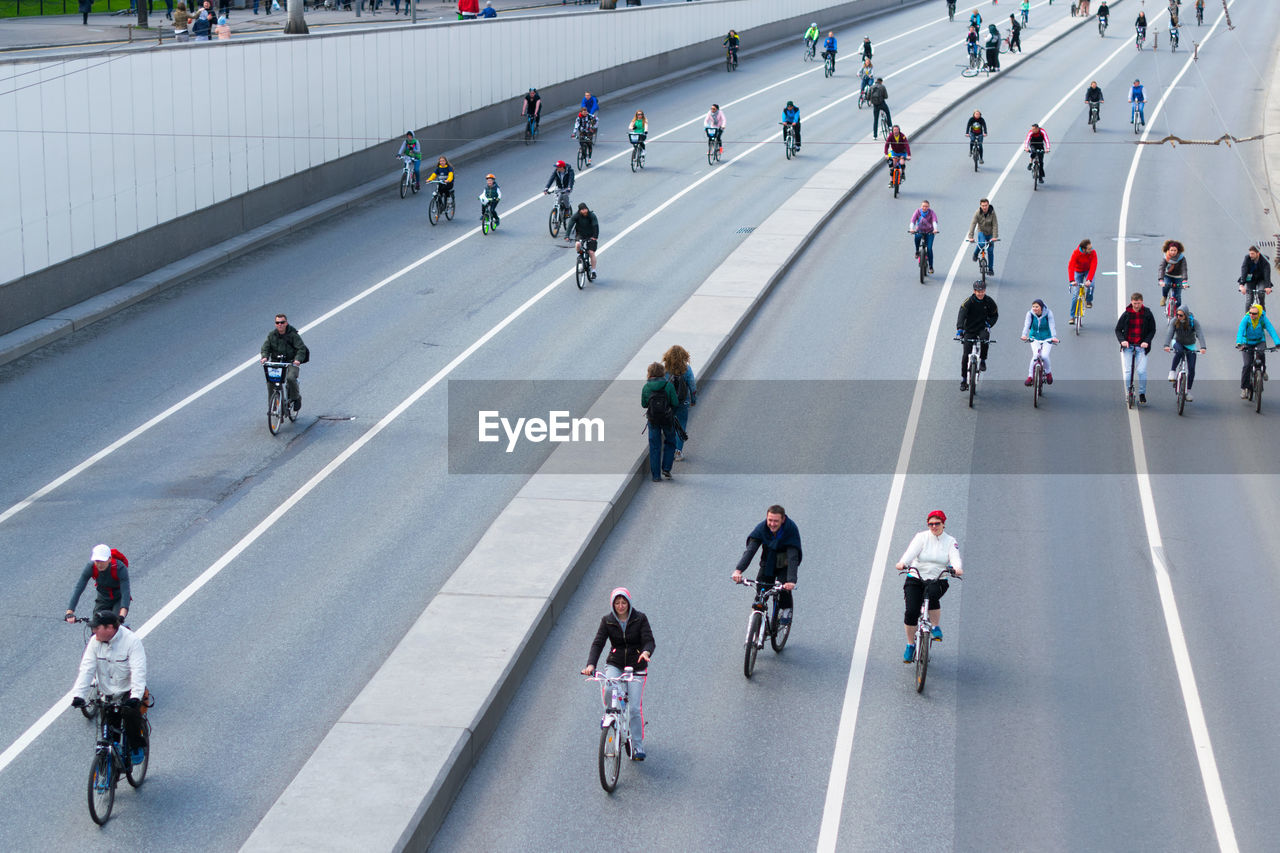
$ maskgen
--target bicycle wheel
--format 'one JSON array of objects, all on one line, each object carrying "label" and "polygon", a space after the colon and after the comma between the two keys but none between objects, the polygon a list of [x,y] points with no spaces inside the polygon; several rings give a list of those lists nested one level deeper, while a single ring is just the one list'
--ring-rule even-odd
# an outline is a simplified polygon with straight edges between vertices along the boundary
[{"label": "bicycle wheel", "polygon": [[829,79],[834,73],[834,64],[829,57],[824,60],[824,76]]},{"label": "bicycle wheel", "polygon": [[285,416],[283,410],[283,393],[279,385],[273,387],[269,394],[269,398],[267,418],[268,426],[269,430],[272,435],[276,435],[281,424]]},{"label": "bicycle wheel", "polygon": [[126,761],[126,779],[133,788],[137,788],[142,785],[145,779],[149,765],[150,754],[149,735],[150,724],[144,720],[143,725],[146,728],[148,736],[148,746],[143,750],[144,756],[143,761],[139,764],[131,764]]},{"label": "bicycle wheel", "polygon": [[1081,299],[1075,303],[1075,322],[1074,326],[1077,337],[1081,331],[1083,323],[1084,309],[1083,300]]},{"label": "bicycle wheel", "polygon": [[577,286],[579,290],[583,290],[589,274],[589,261],[580,253],[577,258],[575,272]]},{"label": "bicycle wheel", "polygon": [[531,144],[533,137],[533,135],[530,124],[526,124],[524,135],[524,144],[527,145]]},{"label": "bicycle wheel", "polygon": [[639,167],[639,161],[640,155],[638,146],[633,146],[633,148],[630,165],[633,173],[637,171]]},{"label": "bicycle wheel", "polygon": [[601,731],[598,755],[598,764],[600,781],[603,788],[607,793],[611,793],[615,790],[620,771],[622,752],[622,735],[618,718],[614,715]]},{"label": "bicycle wheel", "polygon": [[784,134],[784,146],[786,159],[789,160],[794,156],[794,146],[792,138],[789,134]]},{"label": "bicycle wheel", "polygon": [[999,54],[1006,54],[1010,51],[1008,37],[1000,40],[998,51]]},{"label": "bicycle wheel", "polygon": [[708,144],[707,158],[709,165],[714,165],[717,146],[714,138],[710,138]]},{"label": "bicycle wheel", "polygon": [[763,626],[763,613],[757,610],[753,610],[749,622],[749,628],[744,653],[744,676],[749,679],[753,674],[758,648],[758,639]]},{"label": "bicycle wheel", "polygon": [[104,825],[109,818],[113,807],[116,781],[109,752],[95,754],[89,775],[87,792],[89,812],[93,821],[98,825]]},{"label": "bicycle wheel", "polygon": [[399,190],[400,198],[404,199],[408,194],[410,183],[409,174],[407,170],[402,173]]},{"label": "bicycle wheel", "polygon": [[892,127],[887,112],[881,113],[880,122],[881,122],[880,127],[882,135],[887,137],[891,131]]},{"label": "bicycle wheel", "polygon": [[891,171],[891,181],[894,197],[897,198],[899,194],[902,177],[900,168],[894,167]]},{"label": "bicycle wheel", "polygon": [[482,234],[487,236],[490,232],[490,219],[486,208],[482,208],[481,224]]},{"label": "bicycle wheel", "polygon": [[979,69],[974,64],[962,69],[961,76],[968,78],[976,77],[979,72]]},{"label": "bicycle wheel", "polygon": [[447,219],[452,221],[456,212],[456,194],[451,193],[444,205],[444,212]]},{"label": "bicycle wheel", "polygon": [[1105,37],[1106,24],[1100,18],[1098,24],[1099,33],[1100,37]]},{"label": "bicycle wheel", "polygon": [[[976,387],[978,380],[978,367],[977,358],[971,356],[968,369],[969,375],[968,407],[973,408],[976,391]],[[974,344],[975,348],[979,345]]]},{"label": "bicycle wheel", "polygon": [[778,605],[775,597],[771,615],[770,643],[775,653],[781,652],[787,641],[791,627],[790,623],[782,624],[780,613],[781,609]]},{"label": "bicycle wheel", "polygon": [[1031,171],[1033,179],[1033,191],[1038,191],[1040,180],[1038,165],[1038,163],[1033,157]]},{"label": "bicycle wheel", "polygon": [[916,689],[918,693],[922,693],[926,681],[930,647],[932,638],[928,633],[921,637],[918,632],[917,637],[915,677],[916,681]]},{"label": "bicycle wheel", "polygon": [[865,87],[859,94],[857,105],[857,108],[860,110],[864,109],[868,103],[866,98]]},{"label": "bicycle wheel", "polygon": [[1042,392],[1043,374],[1043,368],[1038,360],[1033,367],[1032,385],[1033,391],[1033,408],[1038,408],[1039,397]]},{"label": "bicycle wheel", "polygon": [[434,226],[437,224],[443,205],[438,192],[429,201],[428,213],[430,224]]},{"label": "bicycle wheel", "polygon": [[548,221],[548,227],[550,234],[553,238],[558,236],[560,229],[560,215],[559,206],[555,205],[550,213]]},{"label": "bicycle wheel", "polygon": [[1255,402],[1255,411],[1260,414],[1264,382],[1261,369],[1255,369],[1253,377],[1253,398]]},{"label": "bicycle wheel", "polygon": [[922,239],[918,256],[919,278],[921,284],[925,284],[925,280],[928,270],[928,262],[925,241]]},{"label": "bicycle wheel", "polygon": [[1177,412],[1179,416],[1183,415],[1187,396],[1187,374],[1180,371],[1177,376],[1176,386],[1177,404]]},{"label": "bicycle wheel", "polygon": [[979,151],[976,145],[971,144],[970,155],[973,161],[974,169],[975,172],[979,171],[979,164],[980,156]]}]

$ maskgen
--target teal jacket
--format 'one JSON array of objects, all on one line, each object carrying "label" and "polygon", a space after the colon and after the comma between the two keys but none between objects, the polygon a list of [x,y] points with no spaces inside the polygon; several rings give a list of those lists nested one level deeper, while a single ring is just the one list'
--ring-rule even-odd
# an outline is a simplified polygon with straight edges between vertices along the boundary
[{"label": "teal jacket", "polygon": [[1251,322],[1248,313],[1243,317],[1238,328],[1236,343],[1240,345],[1252,345],[1265,342],[1265,336],[1269,332],[1273,344],[1280,343],[1275,328],[1264,312],[1256,325]]},{"label": "teal jacket", "polygon": [[641,406],[647,409],[651,394],[665,388],[665,392],[670,402],[673,412],[679,405],[679,401],[673,384],[665,378],[649,379],[642,388],[641,399]]}]

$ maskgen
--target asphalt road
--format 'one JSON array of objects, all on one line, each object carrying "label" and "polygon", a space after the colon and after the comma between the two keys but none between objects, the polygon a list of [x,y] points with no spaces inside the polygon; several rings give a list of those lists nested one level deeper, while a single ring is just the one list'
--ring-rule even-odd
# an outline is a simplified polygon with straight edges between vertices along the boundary
[{"label": "asphalt road", "polygon": [[[1233,6],[1234,31],[1219,30],[1171,91],[1188,53],[1121,51],[1135,10],[1123,3],[1107,40],[1085,27],[916,138],[903,200],[874,180],[830,224],[769,298],[694,409],[687,461],[676,466],[676,482],[642,490],[587,574],[438,836],[435,850],[593,849],[626,838],[651,849],[812,849],[821,839],[843,850],[1146,850],[1271,849],[1279,821],[1267,794],[1277,783],[1277,748],[1259,724],[1279,698],[1256,619],[1279,604],[1271,564],[1278,536],[1264,514],[1280,486],[1268,446],[1274,415],[1257,416],[1238,399],[1239,357],[1232,348],[1242,302],[1232,285],[1245,249],[1271,232],[1260,146],[1151,146],[1138,162],[1125,222],[1119,218],[1135,150],[1123,94],[1136,76],[1146,83],[1152,138],[1210,139],[1259,133],[1276,10]],[[658,646],[646,694],[649,760],[625,767],[617,792],[605,796],[596,780],[597,693],[577,676],[612,587],[625,584],[653,624]],[[1152,356],[1148,406],[1131,415],[1124,407],[1113,324],[1133,288],[1159,311],[1154,269],[1166,235],[1186,241],[1192,268],[1186,299],[1209,337],[1188,415],[1177,416],[1166,381],[1167,355]],[[783,654],[763,651],[753,680],[741,676],[741,645],[750,596],[727,582],[746,534],[773,502],[783,503],[805,537],[795,629]],[[945,508],[965,556],[966,576],[942,602],[945,634],[921,696],[902,663],[901,592],[892,565],[932,508]],[[1001,306],[989,372],[972,411],[958,392],[959,358],[950,323],[973,275],[959,242],[979,197],[990,196],[1000,215],[1001,241],[990,294]],[[1025,310],[1039,296],[1056,312],[1062,344],[1052,355],[1056,382],[1037,411],[1023,383],[1028,349],[1016,339]],[[1079,338],[1067,326],[1066,260],[1076,241],[1089,235],[1101,253],[1096,301]],[[905,224],[922,195],[940,212],[935,277],[916,284]],[[1018,148],[1031,121],[1044,122],[1053,142],[1046,185],[1034,194]],[[992,123],[983,170],[973,173],[960,128],[974,107]],[[1150,525],[1158,527],[1179,627],[1171,628],[1152,564]],[[1093,78],[1107,94],[1101,131],[1089,132],[1080,81]],[[1204,771],[1186,696],[1200,703],[1217,771]],[[847,759],[834,762],[841,724],[849,725],[847,691],[859,704]],[[1181,644],[1195,675],[1189,694],[1175,662]],[[865,668],[855,659],[866,618]],[[1149,485],[1153,512],[1144,516],[1141,490]],[[1116,276],[1120,240],[1126,251],[1124,277]],[[917,387],[922,397],[918,420],[909,420]]]}]

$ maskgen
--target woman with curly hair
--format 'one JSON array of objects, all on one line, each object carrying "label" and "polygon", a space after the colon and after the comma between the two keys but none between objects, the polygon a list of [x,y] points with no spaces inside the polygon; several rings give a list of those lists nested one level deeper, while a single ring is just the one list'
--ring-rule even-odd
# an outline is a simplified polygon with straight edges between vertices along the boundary
[{"label": "woman with curly hair", "polygon": [[[673,345],[662,356],[667,380],[674,384],[679,402],[675,412],[682,431],[687,430],[690,405],[696,405],[696,395],[697,391],[695,375],[689,363],[690,353],[679,345]],[[685,439],[677,435],[675,455],[675,459],[683,459],[683,445]]]}]

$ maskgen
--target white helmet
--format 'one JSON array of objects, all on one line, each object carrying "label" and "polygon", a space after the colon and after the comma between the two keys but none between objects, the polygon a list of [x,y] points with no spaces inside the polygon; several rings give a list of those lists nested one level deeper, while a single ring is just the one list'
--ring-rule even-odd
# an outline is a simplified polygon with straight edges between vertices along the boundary
[{"label": "white helmet", "polygon": [[817,28],[817,26],[816,22],[812,22],[811,25],[812,28]]}]

